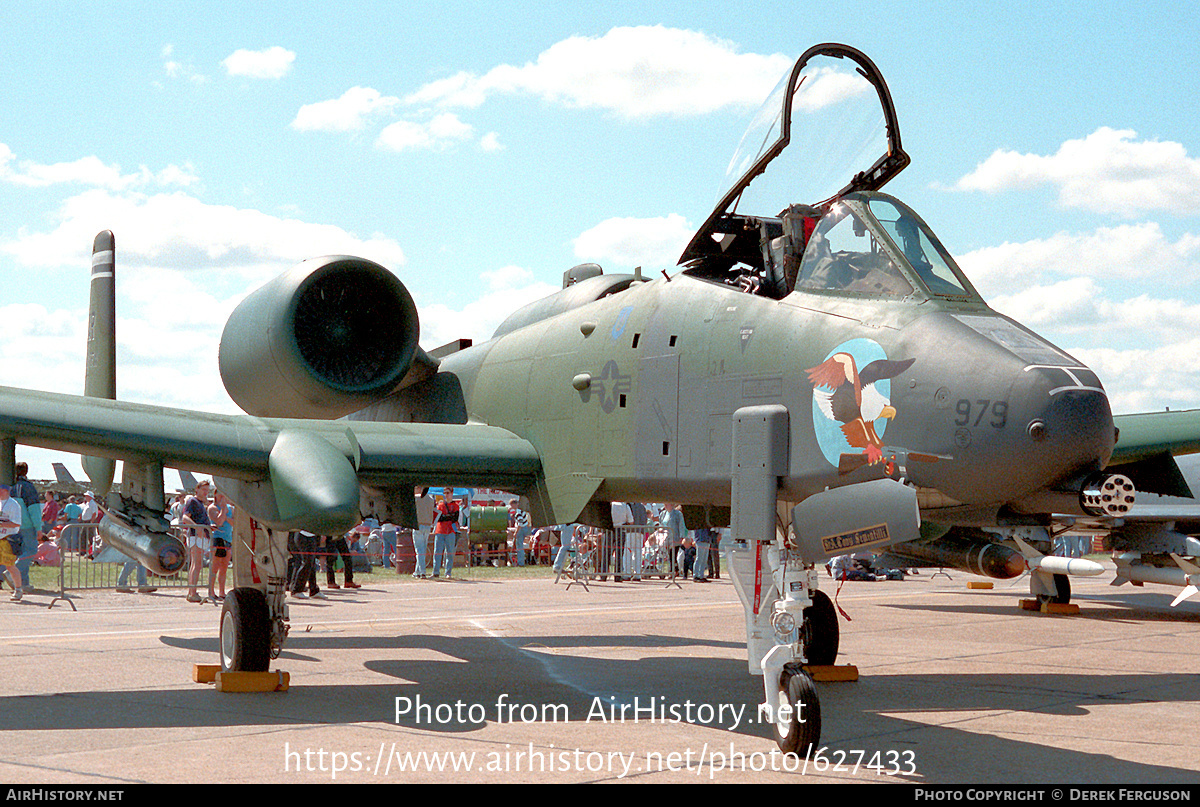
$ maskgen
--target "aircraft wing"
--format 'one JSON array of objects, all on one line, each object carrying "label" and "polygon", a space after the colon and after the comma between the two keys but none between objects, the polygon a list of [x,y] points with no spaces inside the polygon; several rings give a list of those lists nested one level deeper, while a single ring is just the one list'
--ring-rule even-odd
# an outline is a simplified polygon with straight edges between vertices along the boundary
[{"label": "aircraft wing", "polygon": [[1192,498],[1192,491],[1174,458],[1181,455],[1200,453],[1200,410],[1183,410],[1113,416],[1119,436],[1107,469],[1122,473],[1132,479],[1138,491],[1174,497]]},{"label": "aircraft wing", "polygon": [[1119,437],[1109,465],[1121,464],[1142,460],[1164,453],[1175,455],[1196,453],[1200,452],[1200,410],[1186,410],[1122,415],[1114,415],[1114,422],[1119,431]]},{"label": "aircraft wing", "polygon": [[273,527],[319,529],[324,534],[347,529],[359,520],[359,483],[387,490],[406,489],[409,502],[413,485],[491,486],[523,492],[533,487],[542,467],[535,447],[506,429],[474,424],[388,423],[362,421],[273,418],[216,414],[0,386],[0,435],[24,444],[133,462],[183,468],[247,483],[257,491],[250,512]]}]

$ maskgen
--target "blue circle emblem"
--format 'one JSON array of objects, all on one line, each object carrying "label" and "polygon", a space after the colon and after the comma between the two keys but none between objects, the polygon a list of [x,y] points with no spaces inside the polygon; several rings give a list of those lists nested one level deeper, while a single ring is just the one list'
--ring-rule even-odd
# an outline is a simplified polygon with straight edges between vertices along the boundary
[{"label": "blue circle emblem", "polygon": [[[814,385],[812,412],[814,433],[822,453],[831,465],[838,468],[842,454],[862,454],[863,450],[850,444],[840,422],[827,414],[821,403],[822,393],[826,397],[833,391],[829,386]],[[887,354],[879,344],[867,338],[858,338],[842,343],[828,353],[823,364],[840,354],[848,355],[853,361],[853,365],[858,372],[874,361],[888,359]],[[875,391],[885,399],[890,401],[891,387],[890,379],[884,378],[874,382]],[[880,417],[873,421],[875,433],[882,440],[889,418]]]}]

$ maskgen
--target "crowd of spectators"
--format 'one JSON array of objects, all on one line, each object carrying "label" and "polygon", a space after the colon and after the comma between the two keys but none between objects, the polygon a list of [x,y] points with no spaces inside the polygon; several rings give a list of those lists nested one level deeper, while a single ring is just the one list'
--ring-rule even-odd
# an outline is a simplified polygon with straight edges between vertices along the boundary
[{"label": "crowd of spectators", "polygon": [[19,462],[14,465],[14,478],[12,484],[0,484],[0,565],[5,583],[13,589],[11,600],[20,601],[30,582],[31,566],[58,566],[61,562],[61,548],[57,538],[67,524],[100,519],[99,510],[95,505],[93,495],[89,493],[84,497],[67,497],[61,502],[56,494],[49,492],[39,493],[35,485],[29,480],[27,463]]},{"label": "crowd of spectators", "polygon": [[[375,564],[418,579],[452,578],[455,564],[549,565],[560,571],[571,554],[589,558],[594,571],[620,582],[670,570],[700,582],[719,576],[718,533],[705,529],[689,531],[677,504],[612,503],[613,532],[577,523],[532,527],[530,515],[513,501],[508,508],[507,542],[489,553],[469,542],[469,499],[450,488],[414,491],[419,528],[410,529],[368,518],[344,536],[322,536],[297,531],[289,536],[288,590],[294,598],[324,598],[317,581],[323,566],[327,589],[357,589],[353,573]],[[94,558],[102,547],[91,531],[68,528],[99,522],[105,513],[93,493],[57,494],[48,490],[40,494],[26,478],[27,466],[20,462],[13,485],[0,485],[0,496],[13,504],[0,500],[0,566],[18,601],[29,580],[29,566],[58,566],[69,553]],[[188,554],[187,597],[188,602],[223,601],[232,544],[234,504],[205,479],[190,492],[178,491],[166,515]],[[132,593],[130,578],[136,573],[138,593],[152,592],[145,566],[127,558],[117,582],[117,591]],[[208,568],[207,598],[199,595],[201,569]],[[344,579],[339,586],[335,573],[340,569]]]}]

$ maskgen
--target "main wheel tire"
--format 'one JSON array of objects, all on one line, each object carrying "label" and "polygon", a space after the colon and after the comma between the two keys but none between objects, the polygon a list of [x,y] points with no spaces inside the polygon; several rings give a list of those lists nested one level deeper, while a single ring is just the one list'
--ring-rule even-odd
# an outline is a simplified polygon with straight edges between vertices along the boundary
[{"label": "main wheel tire", "polygon": [[805,623],[803,645],[806,663],[815,666],[826,666],[834,664],[838,655],[840,640],[840,629],[836,611],[830,598],[821,590],[812,591],[813,604],[804,610]]},{"label": "main wheel tire", "polygon": [[811,677],[802,670],[785,669],[781,675],[779,699],[775,724],[776,740],[781,751],[808,758],[816,748],[820,739],[821,724],[820,705]]},{"label": "main wheel tire", "polygon": [[271,656],[270,614],[265,593],[257,589],[243,587],[232,590],[225,599],[221,614],[220,637],[221,665],[223,671],[245,671],[264,672],[268,670]]},{"label": "main wheel tire", "polygon": [[1071,589],[1068,575],[1056,574],[1053,577],[1056,593],[1039,595],[1039,602],[1046,604],[1056,604],[1065,605],[1070,603],[1071,595]]}]

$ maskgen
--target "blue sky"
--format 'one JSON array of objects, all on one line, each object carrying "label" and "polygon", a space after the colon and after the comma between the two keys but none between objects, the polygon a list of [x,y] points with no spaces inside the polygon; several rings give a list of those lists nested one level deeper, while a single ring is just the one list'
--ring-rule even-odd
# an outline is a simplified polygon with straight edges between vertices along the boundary
[{"label": "blue sky", "polygon": [[[305,257],[344,251],[381,261],[410,286],[422,314],[422,344],[430,348],[462,335],[483,340],[508,311],[559,287],[564,269],[596,260],[610,271],[671,269],[683,243],[709,212],[746,121],[789,63],[812,43],[837,40],[865,50],[889,81],[911,166],[887,187],[927,219],[990,302],[1098,369],[1119,412],[1200,406],[1200,342],[1190,324],[1200,320],[1200,144],[1197,63],[1200,12],[1182,3],[977,4],[967,3],[519,3],[4,3],[5,63],[0,72],[0,312],[9,329],[5,384],[71,392],[81,391],[88,256],[95,231],[112,228],[118,244],[119,395],[132,400],[232,413],[216,370],[216,349],[224,319],[244,294]],[[25,449],[36,477],[48,475],[49,454]]]}]

